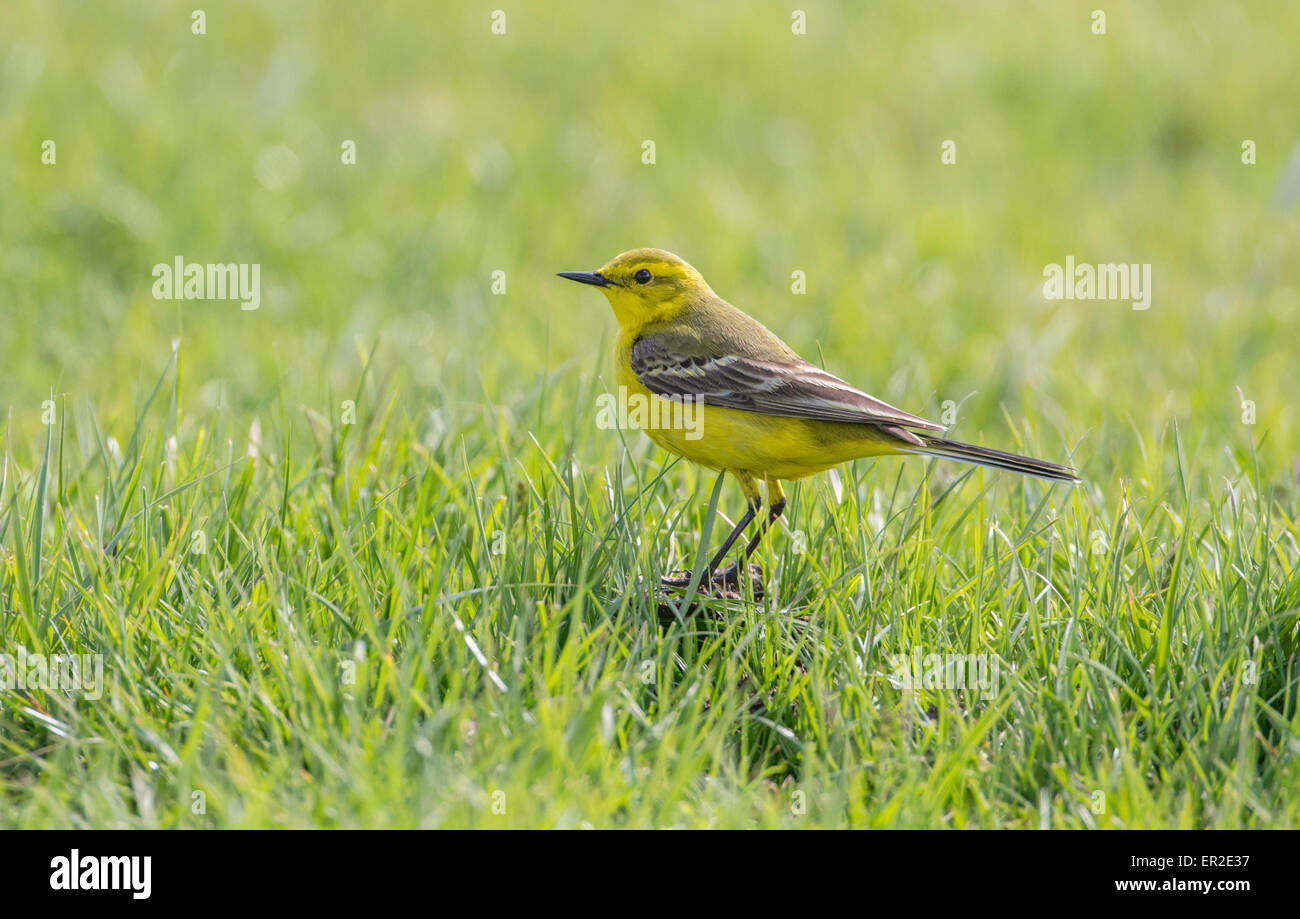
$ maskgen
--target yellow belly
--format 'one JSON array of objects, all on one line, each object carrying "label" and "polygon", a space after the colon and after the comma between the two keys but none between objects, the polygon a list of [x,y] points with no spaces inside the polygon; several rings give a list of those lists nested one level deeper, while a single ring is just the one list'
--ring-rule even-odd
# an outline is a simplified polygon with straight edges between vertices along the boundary
[{"label": "yellow belly", "polygon": [[651,393],[636,378],[629,367],[619,362],[619,382],[628,396],[646,400],[647,411],[642,414],[640,426],[653,441],[669,451],[709,468],[746,471],[758,478],[798,479],[857,458],[898,453],[888,437],[869,425],[774,416],[700,404],[680,404]]}]

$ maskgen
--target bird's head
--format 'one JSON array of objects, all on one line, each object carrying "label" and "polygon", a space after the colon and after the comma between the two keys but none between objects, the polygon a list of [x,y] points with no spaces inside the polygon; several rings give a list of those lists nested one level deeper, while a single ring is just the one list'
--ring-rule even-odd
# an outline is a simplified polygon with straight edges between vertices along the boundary
[{"label": "bird's head", "polygon": [[597,271],[561,272],[558,276],[601,288],[609,301],[621,326],[636,329],[649,323],[672,318],[683,306],[704,297],[713,296],[713,292],[698,271],[678,256],[660,249],[642,248],[621,253]]}]

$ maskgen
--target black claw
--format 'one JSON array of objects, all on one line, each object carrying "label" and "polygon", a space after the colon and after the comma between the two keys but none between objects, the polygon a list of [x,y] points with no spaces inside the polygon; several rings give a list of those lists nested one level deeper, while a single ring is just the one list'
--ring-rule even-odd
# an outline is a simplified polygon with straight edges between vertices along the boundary
[{"label": "black claw", "polygon": [[[741,583],[740,569],[734,561],[703,579],[697,588],[699,593],[724,597],[732,599],[742,599],[746,596]],[[756,562],[752,562],[745,566],[752,596],[756,601],[764,597],[764,579],[762,566]],[[684,590],[689,587],[692,577],[692,571],[675,571],[661,579],[661,587],[671,590]]]},{"label": "black claw", "polygon": [[[741,568],[734,561],[714,574],[711,581],[715,586],[730,594],[740,597],[745,595],[741,581]],[[745,566],[744,571],[749,580],[750,592],[755,600],[761,600],[764,595],[764,573],[761,565],[756,562],[752,562]]]},{"label": "black claw", "polygon": [[688,571],[674,571],[665,576],[661,580],[661,586],[667,589],[685,589],[689,586],[692,576],[692,572]]}]

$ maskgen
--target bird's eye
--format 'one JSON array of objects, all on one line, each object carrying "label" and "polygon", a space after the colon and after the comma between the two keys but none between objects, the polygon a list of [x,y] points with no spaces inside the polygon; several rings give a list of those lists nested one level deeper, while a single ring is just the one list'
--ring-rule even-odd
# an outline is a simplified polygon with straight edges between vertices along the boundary
[{"label": "bird's eye", "polygon": [[647,284],[652,278],[651,272],[648,269],[642,268],[635,273],[633,277],[636,282],[640,284]]}]

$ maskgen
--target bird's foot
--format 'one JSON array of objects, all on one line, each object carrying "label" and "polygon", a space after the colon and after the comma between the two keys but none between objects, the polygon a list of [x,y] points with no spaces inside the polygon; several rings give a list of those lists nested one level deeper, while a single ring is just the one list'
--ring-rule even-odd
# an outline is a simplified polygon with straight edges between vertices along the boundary
[{"label": "bird's foot", "polygon": [[763,567],[758,562],[750,562],[742,569],[734,560],[712,575],[710,582],[712,589],[726,596],[740,599],[746,596],[742,580],[742,576],[748,579],[750,593],[755,600],[761,600],[765,596]]},{"label": "bird's foot", "polygon": [[[739,566],[733,561],[701,581],[698,590],[702,593],[737,600],[744,599],[744,594]],[[745,574],[748,578],[753,599],[760,600],[764,597],[764,582],[762,566],[756,562],[750,562],[746,567]],[[670,590],[685,590],[689,587],[693,574],[690,570],[681,570],[672,572],[661,580],[661,587]]]}]

